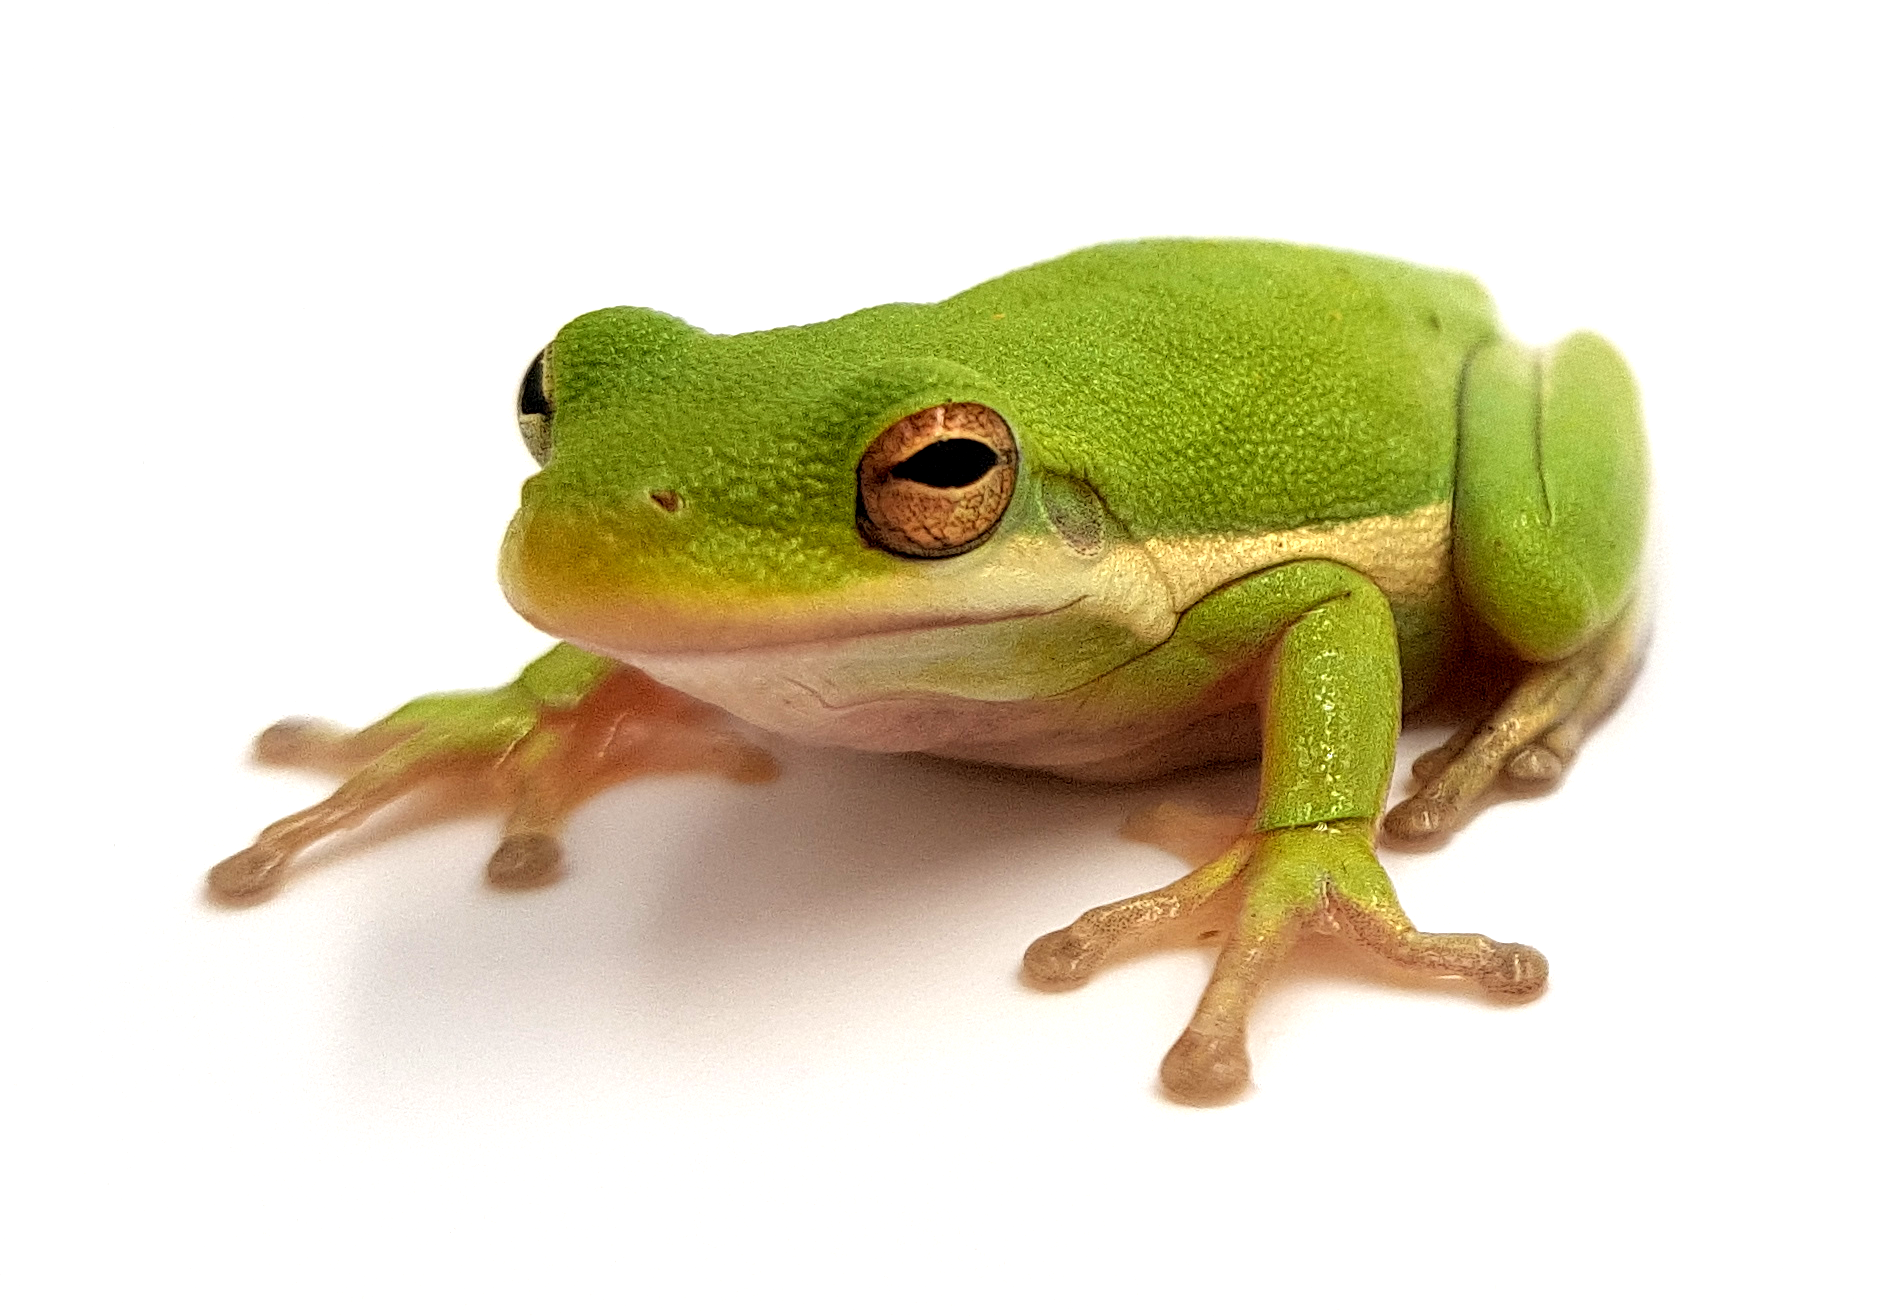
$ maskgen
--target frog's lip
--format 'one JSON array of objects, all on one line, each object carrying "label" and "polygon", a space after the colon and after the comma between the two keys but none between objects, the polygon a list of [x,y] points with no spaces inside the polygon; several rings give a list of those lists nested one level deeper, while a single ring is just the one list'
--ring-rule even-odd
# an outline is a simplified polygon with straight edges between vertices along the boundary
[{"label": "frog's lip", "polygon": [[948,610],[925,614],[837,613],[805,609],[797,615],[739,616],[727,611],[714,614],[674,609],[649,609],[642,605],[618,609],[587,609],[555,616],[541,615],[517,599],[518,611],[536,627],[590,650],[630,662],[640,657],[701,658],[736,653],[858,642],[897,636],[1042,618],[1073,609],[1091,597],[1086,592],[1048,605],[987,612]]},{"label": "frog's lip", "polygon": [[537,628],[594,652],[632,662],[637,655],[693,658],[806,645],[852,644],[1040,618],[1073,609],[1104,592],[1100,575],[1067,575],[1057,541],[1040,536],[1009,536],[966,559],[946,559],[920,567],[869,560],[869,568],[844,581],[798,590],[789,582],[730,578],[686,562],[641,561],[631,544],[596,543],[579,525],[571,532],[546,524],[526,502],[511,524],[501,552],[499,578],[511,606]]}]

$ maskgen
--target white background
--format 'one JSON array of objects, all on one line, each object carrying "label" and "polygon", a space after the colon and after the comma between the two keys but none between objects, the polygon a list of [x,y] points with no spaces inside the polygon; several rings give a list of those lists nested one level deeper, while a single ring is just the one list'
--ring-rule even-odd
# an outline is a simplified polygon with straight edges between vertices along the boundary
[{"label": "white background", "polygon": [[[1850,1310],[1872,1302],[1874,798],[1875,45],[1850,6],[1194,7],[436,6],[39,5],[10,17],[5,61],[6,829],[3,1289],[15,1310],[515,1310],[1111,1311]],[[1659,637],[1641,683],[1554,796],[1496,807],[1436,853],[1385,856],[1420,924],[1532,941],[1553,959],[1552,989],[1526,1008],[1382,979],[1338,948],[1307,949],[1263,997],[1251,1033],[1257,1090],[1224,1110],[1170,1105],[1153,1081],[1208,972],[1200,950],[1140,958],[1063,997],[1018,984],[1023,946],[1088,906],[1170,879],[1182,865],[1114,834],[1124,813],[1171,790],[1109,791],[785,746],[775,785],[660,778],[615,789],[577,817],[562,885],[519,897],[480,885],[496,820],[465,817],[329,851],[268,905],[230,913],[201,902],[202,870],[323,785],[244,765],[246,738],[288,711],[365,721],[415,692],[501,681],[542,643],[502,605],[491,564],[527,458],[510,418],[516,375],[561,322],[593,306],[646,303],[722,332],[821,318],[889,299],[925,300],[1091,241],[1159,233],[1263,236],[1346,246],[1475,272],[1530,341],[1595,326],[1626,351],[1644,385],[1658,471]],[[1176,782],[1177,798],[1233,798],[1246,776]]]}]

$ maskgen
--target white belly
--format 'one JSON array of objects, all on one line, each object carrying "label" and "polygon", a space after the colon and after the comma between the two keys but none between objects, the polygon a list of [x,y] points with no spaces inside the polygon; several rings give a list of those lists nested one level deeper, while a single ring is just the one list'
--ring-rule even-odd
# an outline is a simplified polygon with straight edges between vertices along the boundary
[{"label": "white belly", "polygon": [[719,654],[635,656],[632,660],[660,682],[718,706],[755,725],[799,741],[877,752],[922,753],[950,758],[1032,768],[1080,779],[1117,780],[1151,776],[1198,763],[1256,757],[1258,716],[1250,690],[1219,686],[1194,706],[1148,713],[1119,705],[1092,682],[1046,697],[986,698],[909,687],[892,678],[897,665],[850,642],[841,646],[807,645]]}]

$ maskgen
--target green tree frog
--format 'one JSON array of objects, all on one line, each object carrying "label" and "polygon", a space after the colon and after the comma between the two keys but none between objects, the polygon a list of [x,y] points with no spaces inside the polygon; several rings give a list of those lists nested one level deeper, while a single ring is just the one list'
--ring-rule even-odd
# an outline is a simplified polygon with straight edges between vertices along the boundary
[{"label": "green tree frog", "polygon": [[[343,764],[353,772],[325,802],[275,823],[208,877],[223,899],[252,899],[273,889],[294,854],[440,773],[483,765],[507,788],[510,813],[488,877],[505,886],[548,881],[560,867],[556,827],[589,792],[635,773],[702,768],[756,780],[772,766],[718,711],[804,742],[1012,765],[1083,779],[1126,780],[1222,760],[1261,761],[1251,812],[1199,867],[1167,887],[1092,910],[1032,944],[1022,963],[1035,984],[1064,987],[1205,905],[1230,912],[1212,980],[1160,1070],[1168,1093],[1194,1103],[1230,1098],[1247,1084],[1246,1020],[1258,985],[1302,931],[1337,932],[1392,962],[1523,998],[1545,986],[1547,961],[1529,946],[1413,927],[1372,849],[1377,831],[1421,839],[1455,828],[1498,779],[1556,779],[1629,676],[1641,643],[1634,601],[1646,524],[1648,465],[1634,381],[1613,347],[1584,332],[1539,351],[1504,338],[1485,293],[1468,277],[1338,251],[1245,240],[1157,240],[1098,246],[1013,272],[936,304],[886,304],[826,322],[721,337],[645,308],[604,309],[573,320],[529,366],[518,395],[519,428],[538,463],[501,547],[501,582],[514,608],[560,643],[500,689],[425,696],[358,733],[292,720],[262,733],[263,758]],[[1498,707],[1417,763],[1415,793],[1385,813],[1402,711],[1433,695],[1469,650],[1486,646],[1516,660],[1519,674]]]}]

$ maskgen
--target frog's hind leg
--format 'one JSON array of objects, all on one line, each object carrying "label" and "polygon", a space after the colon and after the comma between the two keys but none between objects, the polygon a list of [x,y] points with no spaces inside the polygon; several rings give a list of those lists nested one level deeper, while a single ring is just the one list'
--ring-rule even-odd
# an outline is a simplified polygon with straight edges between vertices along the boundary
[{"label": "frog's hind leg", "polygon": [[1616,703],[1636,670],[1644,648],[1638,605],[1632,605],[1590,646],[1569,658],[1528,668],[1495,710],[1478,724],[1461,727],[1446,743],[1420,756],[1412,766],[1415,792],[1385,816],[1384,831],[1401,840],[1418,840],[1454,830],[1500,779],[1518,788],[1548,785],[1562,777],[1594,724]]},{"label": "frog's hind leg", "polygon": [[1558,780],[1576,756],[1590,729],[1616,705],[1635,675],[1642,660],[1647,639],[1642,615],[1644,605],[1635,597],[1620,618],[1590,650],[1572,660],[1591,666],[1592,672],[1573,706],[1546,733],[1511,756],[1503,772],[1517,782],[1546,783]]},{"label": "frog's hind leg", "polygon": [[1454,517],[1455,574],[1462,599],[1474,617],[1530,667],[1490,718],[1417,761],[1418,791],[1386,816],[1384,830],[1401,839],[1422,839],[1454,829],[1499,777],[1530,786],[1559,779],[1591,727],[1620,695],[1637,664],[1644,633],[1637,596],[1647,508],[1647,460],[1635,386],[1620,356],[1600,338],[1579,333],[1543,353],[1502,341],[1478,351],[1465,376],[1461,407]]}]

